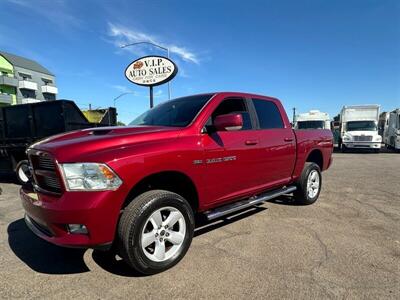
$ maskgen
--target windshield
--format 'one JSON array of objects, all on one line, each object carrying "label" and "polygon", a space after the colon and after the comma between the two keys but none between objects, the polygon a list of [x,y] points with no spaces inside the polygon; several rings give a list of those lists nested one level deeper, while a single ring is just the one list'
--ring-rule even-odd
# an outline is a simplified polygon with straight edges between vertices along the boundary
[{"label": "windshield", "polygon": [[347,122],[347,131],[375,131],[377,130],[377,126],[376,122],[372,121],[349,121],[351,122]]},{"label": "windshield", "polygon": [[324,129],[324,121],[298,121],[297,124],[297,128],[300,129]]},{"label": "windshield", "polygon": [[147,125],[160,126],[181,127],[185,127],[191,123],[197,114],[206,103],[213,95],[211,94],[205,94],[203,95],[199,95],[184,97],[169,101],[161,104],[147,111],[132,121],[129,125]]}]

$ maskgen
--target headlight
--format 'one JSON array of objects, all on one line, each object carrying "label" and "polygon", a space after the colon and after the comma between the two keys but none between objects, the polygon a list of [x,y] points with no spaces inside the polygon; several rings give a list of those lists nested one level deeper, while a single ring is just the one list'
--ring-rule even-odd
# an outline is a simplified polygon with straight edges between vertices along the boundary
[{"label": "headlight", "polygon": [[351,140],[350,136],[344,136],[343,139],[343,141],[350,141]]},{"label": "headlight", "polygon": [[382,137],[379,135],[378,135],[374,137],[374,141],[382,142],[380,141],[382,141]]},{"label": "headlight", "polygon": [[121,179],[105,164],[93,163],[69,163],[65,164],[60,164],[61,167],[66,187],[67,190],[72,191],[78,190],[85,191],[108,190],[116,190],[122,183]]}]

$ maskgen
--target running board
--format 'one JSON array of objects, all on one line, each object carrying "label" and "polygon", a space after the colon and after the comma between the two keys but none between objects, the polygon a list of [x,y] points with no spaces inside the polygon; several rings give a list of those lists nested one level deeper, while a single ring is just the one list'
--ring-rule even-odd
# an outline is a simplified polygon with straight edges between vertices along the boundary
[{"label": "running board", "polygon": [[285,187],[281,189],[268,192],[262,194],[258,196],[249,198],[249,199],[239,201],[219,207],[213,210],[206,212],[205,214],[208,220],[213,220],[223,216],[243,209],[277,197],[282,195],[294,192],[297,189],[296,186],[288,186],[290,187]]}]

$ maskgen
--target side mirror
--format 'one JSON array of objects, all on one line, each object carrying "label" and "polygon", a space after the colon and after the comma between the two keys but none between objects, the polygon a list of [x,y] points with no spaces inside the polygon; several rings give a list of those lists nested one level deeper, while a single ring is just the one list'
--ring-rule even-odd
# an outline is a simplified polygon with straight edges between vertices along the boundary
[{"label": "side mirror", "polygon": [[242,129],[243,125],[243,118],[241,114],[223,114],[225,115],[220,115],[215,118],[214,122],[214,126],[217,132],[218,131],[233,131]]}]

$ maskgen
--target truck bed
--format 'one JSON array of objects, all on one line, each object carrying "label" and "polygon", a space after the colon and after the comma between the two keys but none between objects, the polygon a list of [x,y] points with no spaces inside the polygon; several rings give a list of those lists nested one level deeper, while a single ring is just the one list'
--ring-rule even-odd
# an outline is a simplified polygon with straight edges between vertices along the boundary
[{"label": "truck bed", "polygon": [[[331,159],[331,155],[333,151],[333,135],[331,131],[326,129],[309,129],[303,130],[297,129],[293,130],[296,138],[297,148],[297,155],[296,164],[293,173],[293,177],[296,178],[300,176],[303,167],[309,153],[314,150],[317,151],[321,151],[322,156],[321,157],[322,160],[321,164],[321,170],[326,170],[331,163]],[[324,157],[330,158],[329,160],[323,160],[323,156]]]}]

